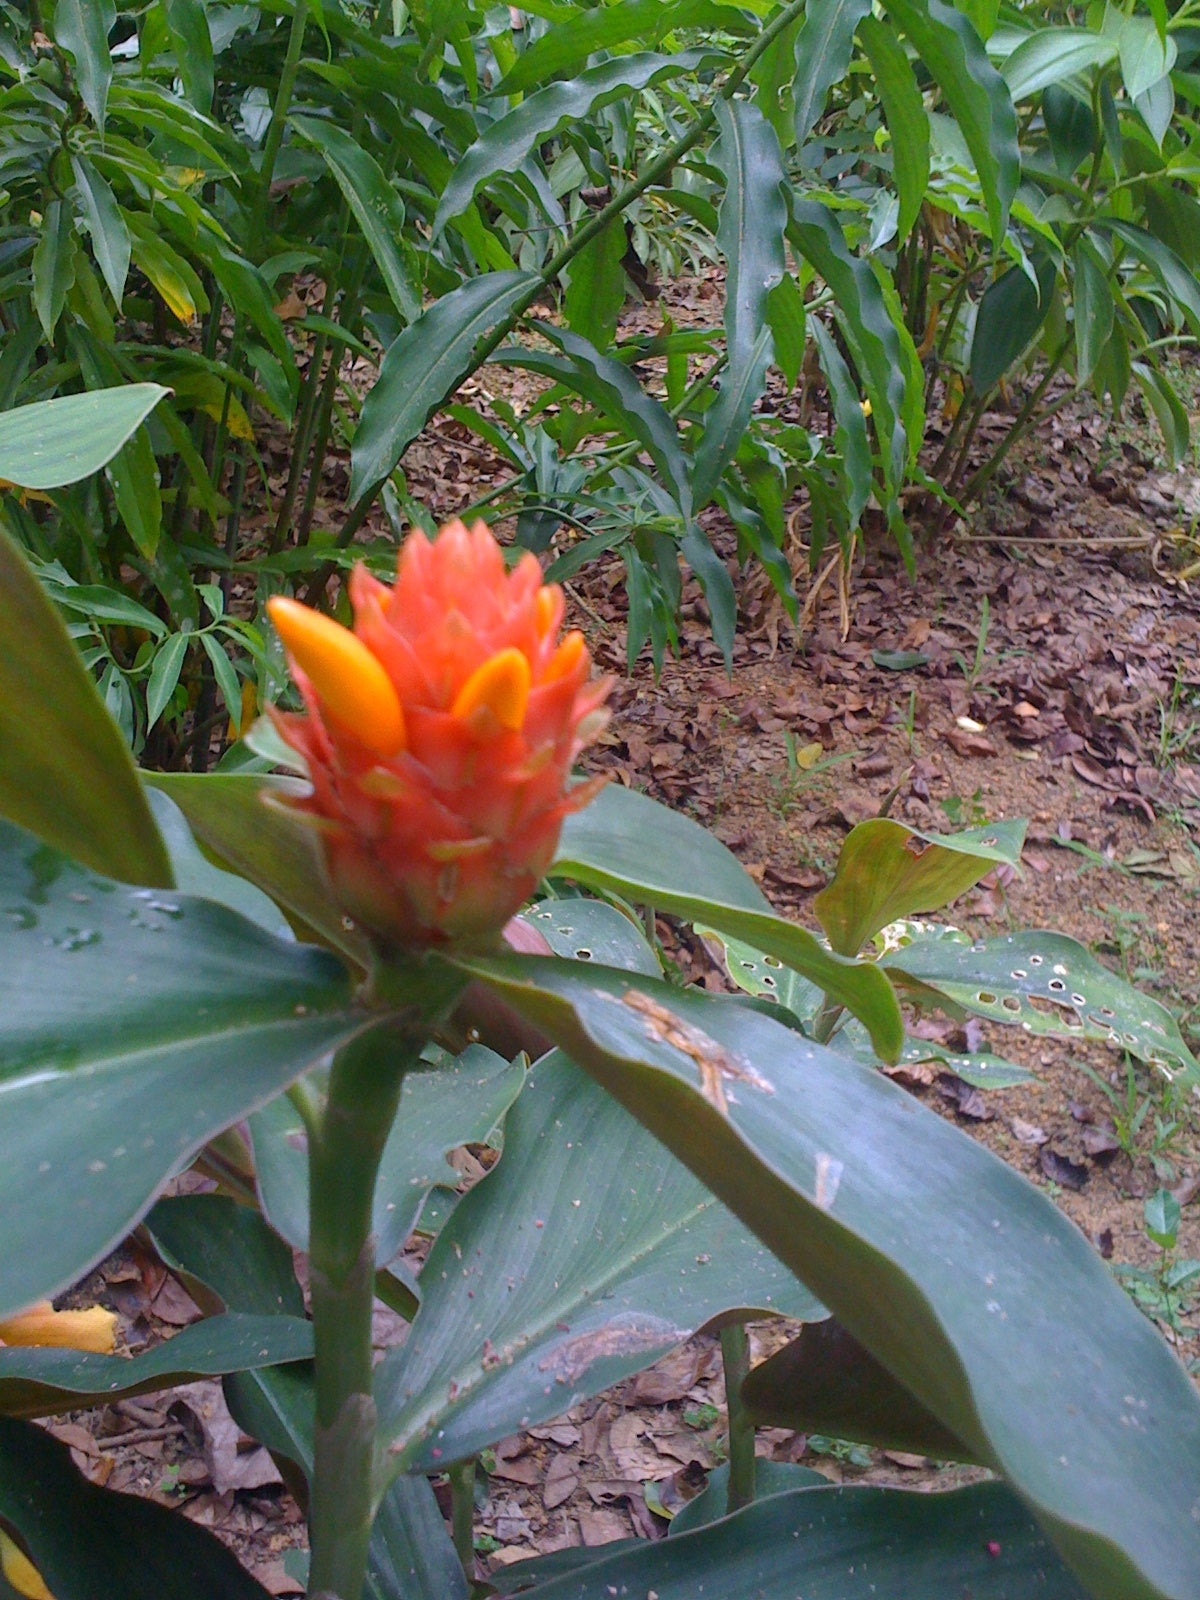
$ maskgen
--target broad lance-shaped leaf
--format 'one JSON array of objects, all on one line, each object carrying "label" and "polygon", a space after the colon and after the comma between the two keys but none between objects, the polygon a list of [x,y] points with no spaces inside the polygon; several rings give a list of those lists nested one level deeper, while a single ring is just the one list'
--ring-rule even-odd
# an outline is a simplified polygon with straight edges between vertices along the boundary
[{"label": "broad lance-shaped leaf", "polygon": [[711,159],[726,178],[716,240],[726,263],[725,333],[728,362],[717,398],[705,415],[703,434],[696,452],[693,486],[695,507],[702,508],[711,498],[744,433],[753,406],[761,394],[773,349],[766,308],[769,292],[782,280],[785,270],[784,231],[789,218],[784,193],[786,176],[777,135],[753,102],[718,100],[716,107],[720,137]]},{"label": "broad lance-shaped leaf", "polygon": [[970,1452],[1005,1476],[1097,1600],[1190,1600],[1200,1587],[1200,1524],[1191,1513],[1200,1500],[1200,1399],[1175,1356],[1114,1282],[1077,1227],[1007,1165],[876,1072],[804,1041],[766,1016],[689,991],[561,961],[511,958],[471,962],[468,969],[553,1037],[726,1203],[808,1284],[862,1345]]},{"label": "broad lance-shaped leaf", "polygon": [[441,197],[433,224],[434,237],[469,204],[479,186],[494,176],[516,172],[540,144],[568,125],[585,119],[617,99],[630,99],[663,78],[693,71],[704,58],[704,51],[685,51],[670,56],[649,52],[623,56],[587,69],[571,80],[552,84],[527,96],[516,108],[490,125],[457,163]]},{"label": "broad lance-shaped leaf", "polygon": [[587,808],[566,820],[553,872],[728,933],[787,963],[861,1018],[883,1058],[893,1060],[902,1043],[904,1026],[890,986],[873,964],[860,964],[833,954],[806,930],[777,916],[756,884],[726,847],[693,821],[631,790],[610,784]]},{"label": "broad lance-shaped leaf", "polygon": [[882,957],[879,963],[901,981],[908,977],[969,1012],[1018,1027],[1029,1033],[1095,1039],[1128,1051],[1158,1068],[1169,1081],[1200,1092],[1200,1064],[1188,1048],[1173,1016],[1161,1003],[1138,990],[1097,962],[1081,944],[1065,935],[1031,929],[995,940],[972,943],[967,939],[920,939]]},{"label": "broad lance-shaped leaf", "polygon": [[0,1348],[0,1414],[33,1417],[76,1410],[93,1403],[111,1404],[118,1399],[176,1386],[201,1377],[217,1376],[310,1359],[313,1348],[311,1324],[301,1316],[231,1314],[203,1319],[145,1353],[132,1358],[46,1348]]},{"label": "broad lance-shaped leaf", "polygon": [[1007,85],[990,60],[970,20],[945,0],[885,0],[886,11],[915,47],[959,125],[973,159],[984,196],[994,248],[998,249],[1006,228],[1021,169],[1016,114]]},{"label": "broad lance-shaped leaf", "polygon": [[904,47],[889,24],[873,16],[863,16],[858,24],[858,38],[868,58],[890,137],[894,176],[899,200],[897,235],[899,243],[905,241],[920,211],[928,183],[930,167],[929,120],[917,82]]},{"label": "broad lance-shaped leaf", "polygon": [[[450,1066],[410,1072],[405,1077],[399,1112],[385,1147],[376,1188],[372,1230],[375,1237],[377,1265],[384,1268],[399,1254],[417,1222],[426,1199],[433,1187],[454,1188],[461,1178],[445,1159],[451,1150],[467,1144],[482,1143],[500,1122],[520,1091],[526,1071],[522,1059],[511,1063],[483,1045],[472,1045]],[[299,1115],[287,1097],[279,1097],[249,1120],[261,1199],[267,1219],[295,1249],[307,1250],[309,1231],[308,1175],[305,1132]]]},{"label": "broad lance-shaped leaf", "polygon": [[0,415],[0,479],[26,489],[47,490],[68,486],[102,469],[170,390],[156,384],[142,383],[63,397],[17,407]]},{"label": "broad lance-shaped leaf", "polygon": [[351,451],[350,497],[355,500],[378,487],[390,474],[435,407],[443,402],[469,370],[476,345],[539,283],[535,274],[510,271],[485,273],[442,296],[400,334],[385,353],[376,382],[365,398]]},{"label": "broad lance-shaped leaf", "polygon": [[666,1600],[854,1600],[1082,1600],[1087,1594],[1061,1563],[1019,1501],[1000,1484],[988,1483],[949,1493],[924,1494],[876,1488],[814,1487],[762,1498],[735,1515],[664,1540],[594,1550],[590,1562],[569,1561],[570,1570],[554,1578],[547,1571],[561,1556],[513,1564],[492,1577],[498,1593],[533,1600],[608,1600],[611,1595],[651,1596]]},{"label": "broad lance-shaped leaf", "polygon": [[269,1600],[269,1595],[214,1535],[171,1509],[138,1495],[113,1493],[88,1482],[73,1465],[69,1449],[35,1424],[0,1416],[0,1519],[19,1536],[51,1594],[63,1600],[202,1600]]},{"label": "broad lance-shaped leaf", "polygon": [[0,1123],[0,1211],[6,1219],[6,1247],[0,1258],[0,1316],[63,1289],[106,1253],[143,1214],[161,1184],[214,1135],[247,1115],[364,1025],[343,966],[322,951],[276,940],[224,907],[167,891],[131,888],[93,874],[20,830],[0,824],[0,1086],[5,1110]]},{"label": "broad lance-shaped leaf", "polygon": [[0,814],[111,876],[160,887],[173,883],[168,858],[142,793],[130,753],[81,660],[62,621],[12,538],[0,529]]},{"label": "broad lance-shaped leaf", "polygon": [[823,114],[830,87],[845,77],[849,65],[857,24],[871,10],[871,0],[809,0],[803,24],[796,38],[796,73],[793,89],[796,140],[799,147],[803,147],[810,133]]},{"label": "broad lance-shaped leaf", "polygon": [[579,1401],[642,1369],[721,1315],[757,1310],[807,1319],[825,1314],[810,1294],[760,1246],[686,1169],[670,1159],[643,1128],[557,1051],[539,1062],[507,1119],[504,1157],[487,1181],[464,1197],[439,1235],[421,1276],[422,1304],[404,1346],[388,1354],[376,1375],[376,1394],[388,1471],[435,1471],[536,1421],[562,1414]]},{"label": "broad lance-shaped leaf", "polygon": [[1025,829],[1024,822],[1000,823],[947,836],[921,832],[892,819],[876,818],[855,826],[842,846],[834,879],[815,899],[812,907],[834,950],[843,955],[854,955],[883,928],[897,919],[946,907],[998,865],[1017,867]]}]

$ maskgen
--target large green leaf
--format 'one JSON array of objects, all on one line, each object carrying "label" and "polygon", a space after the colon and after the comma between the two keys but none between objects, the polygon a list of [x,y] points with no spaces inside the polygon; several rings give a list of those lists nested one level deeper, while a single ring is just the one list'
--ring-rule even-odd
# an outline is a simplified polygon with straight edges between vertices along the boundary
[{"label": "large green leaf", "polygon": [[1098,1600],[1188,1600],[1200,1580],[1200,1525],[1190,1514],[1200,1499],[1200,1401],[1183,1366],[1115,1283],[1076,1225],[999,1159],[874,1071],[804,1041],[765,1015],[662,984],[552,960],[510,958],[470,963],[470,970],[552,1036],[725,1201],[814,1290],[861,1344],[978,1458],[1003,1473]]},{"label": "large green leaf", "polygon": [[796,73],[793,90],[796,143],[801,149],[823,113],[830,88],[846,76],[858,23],[869,12],[871,0],[810,0],[796,40]]},{"label": "large green leaf", "polygon": [[153,1500],[130,1494],[115,1494],[87,1482],[73,1465],[69,1449],[32,1423],[0,1417],[0,1518],[17,1533],[56,1600],[209,1600],[269,1600],[269,1595],[213,1534]]},{"label": "large green leaf", "polygon": [[1156,1066],[1169,1079],[1194,1090],[1200,1090],[1200,1065],[1185,1043],[1177,1023],[1167,1008],[1101,965],[1082,945],[1067,936],[1038,929],[984,942],[930,939],[915,941],[881,958],[880,965],[944,996],[953,1005],[1034,1034],[1086,1038],[1110,1043]]},{"label": "large green leaf", "polygon": [[0,1315],[61,1290],[112,1247],[147,1208],[157,1189],[213,1135],[251,1112],[362,1025],[344,968],[326,953],[276,940],[225,908],[168,891],[136,889],[96,876],[20,830],[1,825],[0,844],[0,1083],[6,1111],[0,1127],[0,1207],[6,1219],[6,1248],[0,1260]]},{"label": "large green leaf", "polygon": [[706,505],[741,442],[753,407],[763,390],[773,345],[766,309],[769,292],[782,280],[786,266],[784,236],[788,215],[784,190],[786,175],[778,138],[754,102],[718,100],[716,108],[720,137],[710,158],[725,180],[716,241],[726,262],[725,319],[727,365],[718,396],[705,415],[703,433],[695,454],[693,496],[696,510]]},{"label": "large green leaf", "polygon": [[1018,1500],[999,1484],[983,1484],[948,1494],[831,1487],[802,1489],[761,1499],[735,1515],[675,1537],[608,1554],[602,1547],[582,1569],[525,1588],[522,1568],[538,1569],[538,1561],[504,1568],[499,1592],[535,1600],[607,1600],[611,1595],[656,1596],[658,1600],[813,1600],[1052,1600],[1086,1600],[1085,1592],[1057,1559]]},{"label": "large green leaf", "polygon": [[1094,66],[1105,66],[1117,57],[1117,41],[1113,37],[1077,28],[1051,27],[1038,30],[1027,36],[1005,60],[1001,72],[1014,102],[1030,98],[1052,84],[1058,85],[1071,76]]},{"label": "large green leaf", "polygon": [[[452,1150],[469,1143],[483,1143],[500,1123],[521,1089],[525,1073],[523,1061],[510,1062],[481,1045],[472,1045],[449,1067],[407,1073],[399,1111],[385,1147],[376,1187],[373,1222],[378,1267],[385,1267],[399,1254],[417,1222],[426,1199],[433,1187],[455,1189],[461,1178],[445,1159]],[[308,1174],[305,1134],[300,1116],[288,1099],[280,1097],[255,1115],[250,1121],[261,1200],[269,1223],[296,1249],[307,1250],[309,1223]]]},{"label": "large green leaf", "polygon": [[362,147],[354,137],[332,121],[294,115],[290,119],[297,131],[320,152],[360,227],[395,307],[409,323],[421,314],[420,292],[412,285],[401,248],[405,226],[405,210],[401,198],[385,176],[374,156]]},{"label": "large green leaf", "polygon": [[852,531],[856,529],[870,497],[874,482],[872,451],[862,401],[850,371],[832,336],[817,317],[808,324],[818,352],[832,402],[834,418],[834,443],[841,459],[841,475],[845,490],[847,526]]},{"label": "large green leaf", "polygon": [[129,751],[78,655],[62,621],[13,540],[0,525],[0,813],[92,866],[121,879],[162,887],[173,882],[167,856],[143,796]]},{"label": "large green leaf", "polygon": [[775,915],[762,892],[727,848],[692,820],[630,790],[611,784],[584,810],[566,819],[553,872],[735,935],[796,969],[863,1020],[882,1056],[893,1060],[902,1043],[902,1021],[889,985],[873,965],[854,963],[827,950],[810,932]]},{"label": "large green leaf", "polygon": [[312,1325],[299,1316],[230,1314],[199,1321],[143,1354],[130,1358],[47,1348],[0,1348],[0,1413],[30,1417],[75,1410],[189,1382],[197,1378],[253,1369],[312,1358]]},{"label": "large green leaf", "polygon": [[533,273],[510,271],[489,273],[468,281],[438,300],[400,334],[385,353],[377,381],[365,398],[352,445],[350,495],[356,500],[385,481],[434,408],[442,402],[469,370],[474,351],[480,340],[539,282]]},{"label": "large green leaf", "polygon": [[169,856],[174,885],[183,893],[218,902],[257,923],[275,937],[287,939],[293,937],[290,925],[272,900],[247,879],[215,866],[199,847],[181,811],[165,792],[147,786],[145,797]]},{"label": "large green leaf", "polygon": [[169,390],[153,383],[140,383],[112,389],[102,389],[22,406],[0,415],[0,478],[25,489],[48,490],[72,484],[104,467]]},{"label": "large green leaf", "polygon": [[291,1248],[267,1226],[259,1212],[220,1193],[201,1193],[175,1196],[158,1201],[146,1217],[144,1227],[164,1263],[180,1278],[201,1308],[210,1313],[219,1310],[259,1317],[303,1318],[306,1306],[295,1273]]},{"label": "large green leaf", "polygon": [[983,191],[994,248],[998,249],[1006,230],[1009,212],[1021,173],[1017,121],[1009,88],[991,62],[971,22],[947,0],[886,0],[885,10],[913,44],[931,74],[963,134]]},{"label": "large green leaf", "polygon": [[89,229],[93,251],[102,274],[116,305],[120,308],[130,260],[131,244],[129,232],[110,185],[86,156],[73,154],[71,162],[78,194]]},{"label": "large green leaf", "polygon": [[[567,268],[563,310],[567,328],[599,350],[610,347],[614,343],[618,319],[626,297],[626,286],[623,260],[627,246],[622,218],[615,218],[575,255]],[[565,29],[553,32],[570,32]]]},{"label": "large green leaf", "polygon": [[198,111],[207,115],[211,108],[214,90],[214,71],[213,46],[206,7],[208,0],[165,0],[165,18],[185,92]]},{"label": "large green leaf", "polygon": [[1104,217],[1097,220],[1097,226],[1109,230],[1120,238],[1131,252],[1148,268],[1181,312],[1193,333],[1200,339],[1200,280],[1171,248],[1146,230],[1132,223]]},{"label": "large green leaf", "polygon": [[692,72],[703,58],[703,52],[688,51],[670,55],[646,52],[623,56],[586,69],[568,82],[554,83],[531,94],[512,110],[489,125],[456,165],[438,204],[432,230],[435,237],[466,208],[478,188],[490,178],[518,171],[537,146],[570,124],[583,121],[616,100],[627,99],[667,77]]},{"label": "large green leaf", "polygon": [[404,1346],[388,1354],[377,1373],[376,1396],[389,1471],[434,1471],[534,1422],[553,1416],[648,1365],[721,1314],[754,1310],[805,1318],[825,1315],[812,1297],[764,1251],[686,1169],[669,1158],[649,1134],[570,1062],[556,1052],[539,1063],[506,1122],[504,1158],[485,1184],[467,1194],[444,1225],[421,1276],[423,1302]]},{"label": "large green leaf", "polygon": [[56,0],[53,16],[54,40],[74,57],[75,75],[80,97],[103,134],[107,101],[113,73],[113,63],[108,41],[109,34],[116,20],[115,0]]},{"label": "large green leaf", "polygon": [[1020,266],[1012,266],[987,287],[977,308],[970,351],[969,376],[977,395],[986,395],[1028,350],[1051,309],[1057,269],[1049,257],[1039,253],[1034,258],[1035,284]]},{"label": "large green leaf", "polygon": [[1085,234],[1076,242],[1072,255],[1073,272],[1072,291],[1077,380],[1082,385],[1086,384],[1096,370],[1112,333],[1115,311],[1114,297],[1109,282],[1109,269],[1090,239]]},{"label": "large green leaf", "polygon": [[947,906],[998,865],[1018,866],[1025,828],[1024,822],[1004,822],[951,835],[924,833],[891,819],[876,817],[854,827],[842,846],[834,879],[813,901],[814,911],[835,951],[854,956],[877,932],[895,920]]},{"label": "large green leaf", "polygon": [[920,1453],[943,1459],[970,1459],[970,1451],[879,1363],[833,1318],[803,1328],[798,1337],[753,1369],[741,1386],[741,1398],[753,1413],[756,1425],[776,1425],[896,1450]]},{"label": "large green leaf", "polygon": [[897,240],[905,241],[920,211],[928,183],[930,167],[929,121],[911,64],[904,49],[890,26],[874,16],[864,16],[858,23],[858,37],[868,57],[890,136],[893,170],[899,202]]},{"label": "large green leaf", "polygon": [[591,54],[629,43],[656,45],[668,32],[678,28],[710,27],[744,32],[747,18],[736,8],[709,0],[616,0],[613,4],[595,8],[580,7],[526,47],[495,89],[496,98],[528,91],[586,65]]}]

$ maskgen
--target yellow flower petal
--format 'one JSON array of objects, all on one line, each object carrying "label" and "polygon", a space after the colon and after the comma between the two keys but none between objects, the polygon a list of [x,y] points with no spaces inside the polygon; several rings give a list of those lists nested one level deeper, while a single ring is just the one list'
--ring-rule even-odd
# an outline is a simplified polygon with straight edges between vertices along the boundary
[{"label": "yellow flower petal", "polygon": [[54,1600],[37,1570],[23,1552],[9,1536],[0,1529],[0,1570],[8,1584],[19,1594],[30,1600]]},{"label": "yellow flower petal", "polygon": [[39,1303],[14,1317],[0,1322],[0,1345],[67,1348],[108,1355],[113,1352],[118,1319],[115,1314],[98,1306],[76,1311],[54,1311],[49,1301]]},{"label": "yellow flower petal", "polygon": [[508,647],[486,661],[470,675],[459,691],[451,708],[454,716],[464,719],[470,718],[481,708],[486,707],[505,730],[518,731],[523,724],[529,695],[531,676],[529,662],[523,653],[515,647]]},{"label": "yellow flower petal", "polygon": [[543,681],[550,682],[566,676],[574,670],[585,651],[585,642],[583,634],[577,630],[573,630],[566,634],[557,648],[548,665]]},{"label": "yellow flower petal", "polygon": [[325,710],[368,749],[385,759],[395,755],[404,747],[406,738],[403,712],[396,692],[382,665],[356,635],[333,620],[293,600],[277,596],[268,602],[267,610],[291,658],[309,678]]}]

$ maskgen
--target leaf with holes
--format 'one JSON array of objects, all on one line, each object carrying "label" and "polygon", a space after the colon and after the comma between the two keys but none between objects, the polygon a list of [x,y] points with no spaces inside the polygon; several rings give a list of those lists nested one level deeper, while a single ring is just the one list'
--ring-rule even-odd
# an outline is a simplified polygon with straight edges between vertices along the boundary
[{"label": "leaf with holes", "polygon": [[539,1062],[506,1121],[505,1156],[484,1185],[466,1194],[440,1233],[422,1274],[423,1302],[404,1347],[388,1353],[375,1378],[381,1434],[391,1471],[433,1472],[640,1371],[715,1318],[754,1309],[806,1319],[825,1315],[812,1296],[760,1246],[695,1177],[664,1153],[657,1141],[565,1057],[557,1052]]},{"label": "leaf with holes", "polygon": [[577,960],[639,972],[655,977],[662,976],[660,963],[638,926],[624,913],[606,902],[583,897],[541,901],[529,907],[520,917],[546,940],[555,954]]},{"label": "leaf with holes", "polygon": [[813,909],[834,950],[843,955],[854,955],[885,926],[901,918],[946,907],[998,865],[1017,867],[1025,831],[1025,822],[1006,822],[947,835],[920,832],[892,819],[875,818],[855,826],[843,844],[833,881],[814,898]]},{"label": "leaf with holes", "polygon": [[1158,1068],[1170,1081],[1200,1092],[1200,1064],[1190,1052],[1170,1011],[1101,965],[1077,941],[1053,932],[1032,930],[988,942],[917,941],[882,957],[879,964],[900,981],[912,980],[966,1010],[1037,1034],[1094,1039],[1126,1050]]}]

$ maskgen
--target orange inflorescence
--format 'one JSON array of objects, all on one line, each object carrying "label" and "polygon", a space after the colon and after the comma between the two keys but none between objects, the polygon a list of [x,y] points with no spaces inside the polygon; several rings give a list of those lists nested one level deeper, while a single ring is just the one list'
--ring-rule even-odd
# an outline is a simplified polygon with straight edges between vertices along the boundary
[{"label": "orange inflorescence", "polygon": [[581,633],[560,634],[564,602],[558,586],[544,584],[538,561],[526,553],[510,572],[488,527],[453,521],[431,541],[422,532],[409,535],[400,552],[396,582],[389,588],[358,567],[350,577],[353,631],[289,599],[274,599],[268,608],[285,646],[308,715],[271,713],[282,735],[307,763],[313,792],[292,804],[319,821],[327,871],[339,904],[352,918],[390,944],[412,947],[489,941],[527,898],[553,858],[564,817],[591,799],[598,782],[567,789],[573,759],[603,726],[607,682],[589,682],[591,660]]}]

